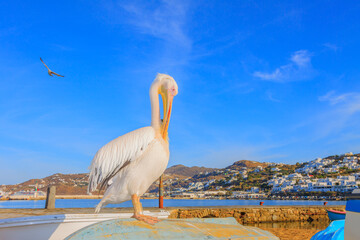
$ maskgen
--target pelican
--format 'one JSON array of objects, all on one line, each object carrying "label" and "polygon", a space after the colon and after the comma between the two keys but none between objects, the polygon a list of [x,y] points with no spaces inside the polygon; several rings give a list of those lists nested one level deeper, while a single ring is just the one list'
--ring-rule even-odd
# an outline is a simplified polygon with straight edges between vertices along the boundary
[{"label": "pelican", "polygon": [[[168,128],[171,114],[173,97],[177,95],[178,91],[178,87],[176,82],[171,76],[164,74],[158,74],[152,84],[149,91],[151,106],[151,126],[141,128],[123,135],[111,141],[101,148],[95,155],[89,168],[90,172],[89,178],[88,193],[100,188],[108,187],[107,188],[102,199],[94,211],[98,213],[102,207],[108,204],[121,203],[125,201],[131,200],[134,208],[134,213],[133,217],[146,223],[153,224],[160,221],[156,218],[144,215],[140,201],[140,197],[145,193],[152,183],[160,177],[167,167],[169,156]],[[160,93],[163,103],[164,108],[163,122],[160,118],[159,95]]]},{"label": "pelican", "polygon": [[53,75],[54,75],[61,77],[65,77],[61,75],[54,72],[48,68],[48,67],[44,62],[40,56],[41,63],[42,62],[48,70],[48,74],[53,77]]}]

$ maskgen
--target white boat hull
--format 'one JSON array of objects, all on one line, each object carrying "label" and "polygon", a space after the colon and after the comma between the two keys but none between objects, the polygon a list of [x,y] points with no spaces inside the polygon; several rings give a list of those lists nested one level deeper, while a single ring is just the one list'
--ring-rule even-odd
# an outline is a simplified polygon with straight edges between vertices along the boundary
[{"label": "white boat hull", "polygon": [[[13,240],[31,240],[35,239],[40,240],[61,240],[78,230],[85,227],[98,222],[108,220],[119,218],[130,218],[134,213],[121,213],[119,214],[75,214],[53,215],[48,215],[32,217],[5,219],[0,219],[0,239]],[[165,211],[153,213],[147,212],[145,210],[144,214],[154,216],[163,219],[168,217],[169,213]]]}]

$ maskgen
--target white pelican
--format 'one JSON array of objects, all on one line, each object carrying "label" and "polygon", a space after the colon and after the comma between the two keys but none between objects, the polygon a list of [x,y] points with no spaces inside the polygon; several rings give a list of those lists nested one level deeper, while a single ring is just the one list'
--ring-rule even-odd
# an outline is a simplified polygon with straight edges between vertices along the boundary
[{"label": "white pelican", "polygon": [[48,67],[44,62],[40,56],[41,63],[42,62],[48,70],[48,74],[53,77],[53,74],[60,77],[65,77],[61,75],[54,72],[48,68]]},{"label": "white pelican", "polygon": [[[141,128],[121,136],[113,140],[101,148],[95,155],[89,168],[90,170],[88,192],[95,191],[99,185],[100,188],[107,187],[103,198],[96,208],[95,212],[98,213],[102,206],[112,203],[120,203],[131,199],[134,207],[134,218],[152,224],[158,222],[157,218],[143,215],[140,200],[140,196],[144,194],[153,182],[159,178],[165,170],[167,166],[169,158],[168,127],[170,119],[172,106],[173,97],[178,94],[178,87],[176,82],[171,76],[164,74],[158,74],[150,87],[151,115],[151,126]],[[163,122],[160,118],[159,93],[162,98],[164,109]]]}]

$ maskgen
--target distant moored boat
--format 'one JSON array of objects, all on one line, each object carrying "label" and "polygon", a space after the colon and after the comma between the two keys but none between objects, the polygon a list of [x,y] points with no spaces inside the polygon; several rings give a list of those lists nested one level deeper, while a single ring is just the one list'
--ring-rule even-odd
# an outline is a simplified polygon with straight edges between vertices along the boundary
[{"label": "distant moored boat", "polygon": [[328,216],[331,221],[338,220],[344,220],[346,215],[346,212],[342,211],[338,211],[329,209],[328,211],[327,209]]}]

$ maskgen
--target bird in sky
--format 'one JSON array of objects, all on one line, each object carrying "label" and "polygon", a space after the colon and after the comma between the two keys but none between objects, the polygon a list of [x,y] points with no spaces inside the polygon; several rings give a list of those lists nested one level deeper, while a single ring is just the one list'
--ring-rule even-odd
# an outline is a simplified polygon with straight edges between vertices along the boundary
[{"label": "bird in sky", "polygon": [[[110,204],[121,203],[125,201],[132,200],[134,211],[133,217],[139,220],[153,225],[159,221],[157,218],[149,216],[143,214],[143,210],[140,201],[140,197],[145,193],[152,183],[158,179],[166,169],[169,159],[169,154],[168,129],[172,108],[173,97],[178,94],[178,87],[176,82],[171,76],[164,74],[158,74],[152,84],[149,91],[151,106],[151,126],[141,128],[123,135],[113,140],[102,147],[95,155],[89,168],[90,170],[88,192],[89,193],[99,188],[100,190],[107,187],[105,192],[103,198],[97,206],[94,212],[98,213],[103,206]],[[163,120],[162,122],[160,116],[159,95],[160,94],[163,102],[164,110]]]},{"label": "bird in sky", "polygon": [[40,56],[41,63],[42,62],[48,70],[48,74],[53,77],[53,75],[54,75],[61,77],[65,77],[61,75],[56,73],[49,69],[49,68],[44,62]]}]

